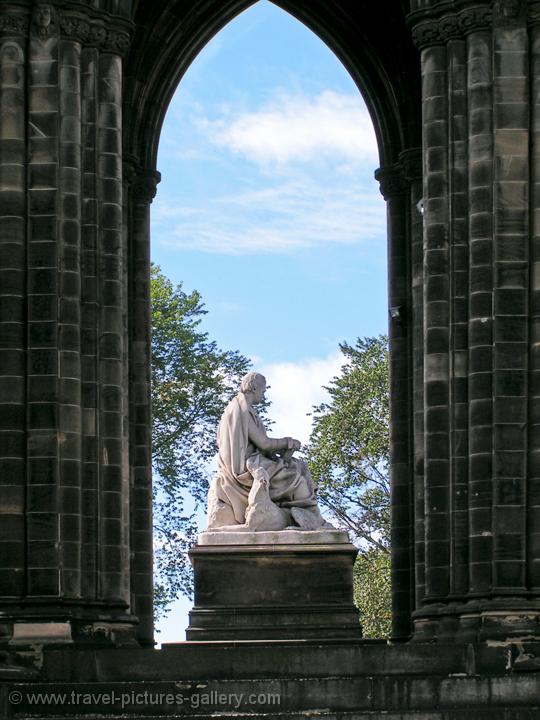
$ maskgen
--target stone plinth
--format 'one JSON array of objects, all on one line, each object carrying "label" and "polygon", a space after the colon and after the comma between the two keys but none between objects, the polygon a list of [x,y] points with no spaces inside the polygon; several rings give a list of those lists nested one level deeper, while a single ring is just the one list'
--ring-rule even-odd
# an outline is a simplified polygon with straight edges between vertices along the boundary
[{"label": "stone plinth", "polygon": [[357,551],[344,532],[323,530],[310,532],[286,531],[275,533],[202,533],[197,546],[189,552],[194,571],[195,602],[187,632],[187,640],[246,640],[328,638],[353,638],[362,636],[358,611],[353,602],[353,566]]}]

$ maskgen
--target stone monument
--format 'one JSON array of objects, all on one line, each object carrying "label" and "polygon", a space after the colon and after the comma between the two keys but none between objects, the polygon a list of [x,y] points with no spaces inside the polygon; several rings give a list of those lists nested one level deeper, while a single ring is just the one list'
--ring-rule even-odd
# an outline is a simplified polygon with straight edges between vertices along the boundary
[{"label": "stone monument", "polygon": [[269,438],[255,407],[264,399],[266,381],[263,375],[251,371],[243,378],[238,395],[229,403],[222,416],[218,431],[218,469],[212,481],[208,499],[208,529],[198,537],[198,545],[190,553],[195,575],[195,605],[191,613],[187,636],[189,640],[352,637],[361,635],[358,613],[352,598],[352,569],[357,550],[349,541],[347,533],[336,529],[322,517],[317,502],[315,485],[306,462],[292,456],[302,445],[293,437]]},{"label": "stone monument", "polygon": [[[540,71],[540,0],[331,0],[275,0],[278,5],[325,40],[363,90],[377,136],[381,167],[375,172],[387,205],[389,311],[392,644],[362,640],[349,593],[354,548],[346,542],[327,542],[329,529],[302,531],[292,510],[273,497],[262,470],[244,496],[245,510],[252,490],[253,516],[222,520],[222,529],[203,534],[194,552],[196,599],[189,635],[229,638],[154,649],[152,566],[150,207],[160,176],[156,166],[161,128],[175,88],[203,46],[254,0],[0,0],[0,681],[0,718],[108,717],[112,720],[186,716],[186,706],[146,706],[117,699],[155,693],[265,693],[279,686],[283,696],[279,709],[266,702],[237,709],[235,717],[401,718],[523,720],[540,716]],[[252,525],[267,497],[295,530],[239,532],[247,544],[233,543],[225,525]],[[82,690],[94,706],[29,702],[36,691],[67,699]],[[236,706],[191,707],[199,720],[229,716]],[[341,610],[350,632],[337,623]],[[319,544],[304,542],[318,532]]]}]

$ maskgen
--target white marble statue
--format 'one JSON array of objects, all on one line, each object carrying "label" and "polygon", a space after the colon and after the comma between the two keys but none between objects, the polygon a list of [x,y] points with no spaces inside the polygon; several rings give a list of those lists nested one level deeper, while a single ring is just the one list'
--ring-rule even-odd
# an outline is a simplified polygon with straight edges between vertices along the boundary
[{"label": "white marble statue", "polygon": [[290,437],[278,438],[269,438],[261,420],[253,406],[261,402],[266,390],[266,380],[260,373],[250,372],[242,380],[239,394],[229,403],[222,416],[218,431],[218,470],[212,481],[208,499],[208,531],[238,532],[247,531],[277,531],[292,527],[303,530],[315,530],[333,527],[322,518],[317,503],[314,483],[306,462],[293,456],[294,451],[300,449],[300,442]]}]

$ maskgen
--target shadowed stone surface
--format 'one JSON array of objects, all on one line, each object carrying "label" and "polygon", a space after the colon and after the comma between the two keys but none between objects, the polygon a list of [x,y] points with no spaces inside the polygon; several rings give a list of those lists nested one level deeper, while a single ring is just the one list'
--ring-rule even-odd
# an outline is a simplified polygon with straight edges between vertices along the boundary
[{"label": "shadowed stone surface", "polygon": [[[360,638],[361,630],[358,611],[353,602],[353,566],[358,550],[349,543],[330,542],[325,544],[321,538],[313,537],[310,543],[304,542],[287,545],[287,538],[280,538],[277,544],[200,544],[189,552],[194,571],[194,606],[190,613],[190,621],[186,634],[188,640],[204,640],[324,638]],[[260,533],[238,534],[243,538],[247,535],[290,535],[296,531],[283,531],[278,533]],[[324,536],[332,531],[316,531],[307,535]],[[209,535],[236,535],[233,533],[204,533],[203,537]],[[296,535],[306,534],[300,531]]]},{"label": "shadowed stone surface", "polygon": [[[537,644],[518,644],[487,648],[462,645],[409,645],[393,646],[372,642],[276,642],[186,643],[165,646],[161,651],[139,650],[112,650],[93,652],[50,650],[44,654],[41,683],[10,680],[2,690],[0,711],[7,720],[26,717],[61,718],[106,716],[111,718],[208,717],[235,711],[235,717],[293,718],[297,717],[386,718],[437,720],[457,720],[489,717],[498,720],[532,719],[539,709],[540,675],[520,672],[519,660],[525,652],[535,660],[540,652]],[[55,692],[56,703],[39,702],[38,692]],[[83,697],[94,694],[94,705],[84,705]]]}]

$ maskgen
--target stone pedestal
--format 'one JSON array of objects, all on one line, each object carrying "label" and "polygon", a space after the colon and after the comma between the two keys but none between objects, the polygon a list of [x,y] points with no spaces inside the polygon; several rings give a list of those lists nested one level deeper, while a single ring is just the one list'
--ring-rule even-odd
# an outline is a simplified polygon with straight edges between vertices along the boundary
[{"label": "stone pedestal", "polygon": [[358,638],[362,635],[358,611],[353,602],[353,566],[357,551],[343,531],[284,531],[251,533],[202,533],[197,546],[189,552],[194,571],[195,601],[187,631],[187,640],[237,640]]}]

